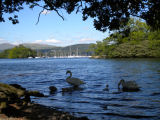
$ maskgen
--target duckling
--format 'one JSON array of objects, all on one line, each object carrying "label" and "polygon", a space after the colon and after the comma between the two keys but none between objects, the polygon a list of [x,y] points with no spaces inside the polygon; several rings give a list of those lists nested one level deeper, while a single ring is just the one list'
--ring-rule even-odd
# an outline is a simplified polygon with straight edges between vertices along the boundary
[{"label": "duckling", "polygon": [[107,83],[106,86],[103,90],[105,91],[109,91],[109,85]]},{"label": "duckling", "polygon": [[58,89],[54,86],[50,86],[49,89],[51,94],[56,92],[57,90]]}]

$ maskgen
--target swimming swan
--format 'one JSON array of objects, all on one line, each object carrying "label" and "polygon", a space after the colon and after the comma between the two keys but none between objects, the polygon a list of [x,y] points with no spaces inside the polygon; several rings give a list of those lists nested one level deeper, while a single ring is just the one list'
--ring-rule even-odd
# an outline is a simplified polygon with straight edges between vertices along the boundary
[{"label": "swimming swan", "polygon": [[66,78],[66,81],[70,84],[76,86],[78,86],[82,84],[84,84],[86,83],[77,78],[72,78],[72,72],[68,70],[67,69],[66,74],[70,73],[70,76]]},{"label": "swimming swan", "polygon": [[140,89],[140,88],[135,81],[126,81],[122,79],[122,81],[121,79],[119,83],[118,84],[118,89],[120,89],[120,86],[122,83],[123,91],[139,91]]}]

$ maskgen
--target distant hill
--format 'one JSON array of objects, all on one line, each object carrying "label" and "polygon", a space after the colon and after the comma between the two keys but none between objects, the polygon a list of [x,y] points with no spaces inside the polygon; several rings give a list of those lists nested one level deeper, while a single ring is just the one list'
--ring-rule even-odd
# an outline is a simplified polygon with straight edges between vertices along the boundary
[{"label": "distant hill", "polygon": [[5,49],[10,49],[16,46],[8,43],[3,43],[1,44],[0,45],[0,51],[7,50]]},{"label": "distant hill", "polygon": [[64,47],[55,47],[51,49],[42,49],[38,51],[41,52],[45,54],[46,55],[47,53],[47,56],[64,56],[77,55],[88,56],[89,54],[89,56],[93,53],[91,52],[86,51],[89,49],[90,44],[75,44],[77,45],[72,45]]},{"label": "distant hill", "polygon": [[24,46],[31,49],[36,50],[50,49],[52,49],[56,47],[52,45],[42,44],[28,43],[24,43],[23,46]]},{"label": "distant hill", "polygon": [[[51,49],[55,48],[55,46],[51,45],[44,44],[40,44],[28,43],[23,43],[25,44],[21,44],[26,47],[34,50],[38,50]],[[16,46],[16,45],[11,44],[7,43],[4,43],[0,44],[0,51],[7,50],[5,49],[10,49]]]},{"label": "distant hill", "polygon": [[71,50],[71,54],[74,55],[88,55],[89,52],[86,51],[89,49],[90,44],[75,44],[77,45],[73,45],[67,46],[62,48],[62,50],[69,53],[69,55]]},{"label": "distant hill", "polygon": [[67,49],[72,48],[72,49],[77,50],[77,48],[81,49],[85,49],[85,50],[89,48],[90,44],[75,44],[77,45],[72,45],[64,47],[63,48],[63,49]]},{"label": "distant hill", "polygon": [[[91,52],[86,51],[89,49],[90,44],[77,44],[64,47],[60,47],[51,45],[43,44],[35,44],[29,43],[28,43],[21,44],[27,48],[29,48],[33,50],[36,50],[40,55],[44,54],[48,56],[61,56],[76,55],[90,55],[93,53]],[[16,46],[11,44],[5,43],[4,44],[0,44],[0,51],[7,50],[5,49],[10,49]]]}]

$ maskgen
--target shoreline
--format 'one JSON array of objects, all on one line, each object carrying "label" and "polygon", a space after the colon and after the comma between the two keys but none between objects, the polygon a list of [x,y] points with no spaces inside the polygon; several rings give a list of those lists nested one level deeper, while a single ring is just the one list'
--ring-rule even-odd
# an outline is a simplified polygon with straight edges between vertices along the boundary
[{"label": "shoreline", "polygon": [[89,120],[88,118],[84,116],[85,117],[78,117],[74,116],[69,113],[61,111],[56,110],[56,109],[39,104],[35,103],[29,103],[29,105],[21,106],[20,106],[15,103],[14,104],[10,104],[10,106],[6,109],[2,112],[4,113],[0,113],[0,120]]},{"label": "shoreline", "polygon": [[38,91],[29,91],[17,84],[13,84],[7,85],[9,84],[0,83],[0,120],[90,120],[86,117],[77,117],[67,112],[60,111],[54,108],[49,107],[44,105],[38,104],[31,101],[30,96],[41,97],[45,97],[43,94]]},{"label": "shoreline", "polygon": [[89,58],[94,59],[160,59],[160,57],[111,57],[97,56],[92,56]]}]

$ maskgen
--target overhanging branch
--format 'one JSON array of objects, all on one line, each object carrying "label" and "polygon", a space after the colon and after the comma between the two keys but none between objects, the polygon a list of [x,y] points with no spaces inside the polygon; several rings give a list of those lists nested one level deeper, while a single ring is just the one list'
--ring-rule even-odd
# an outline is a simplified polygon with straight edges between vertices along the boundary
[{"label": "overhanging branch", "polygon": [[38,16],[38,21],[37,19],[36,25],[39,23],[40,17],[43,11],[46,10],[51,11],[55,11],[58,15],[59,16],[63,19],[61,20],[64,20],[64,17],[59,13],[57,9],[54,8],[50,9],[43,7],[45,6],[40,6],[40,5],[35,3],[35,5],[40,7],[44,9],[41,11],[40,12]]},{"label": "overhanging branch", "polygon": [[57,11],[59,10],[54,9],[54,12],[55,10],[57,14],[64,20],[64,17]]},{"label": "overhanging branch", "polygon": [[41,14],[45,9],[43,7],[43,10],[39,13],[37,23],[36,21],[36,26],[39,22]]}]

